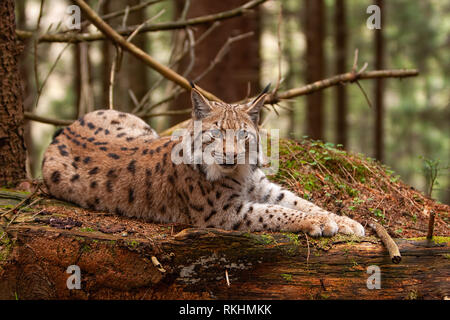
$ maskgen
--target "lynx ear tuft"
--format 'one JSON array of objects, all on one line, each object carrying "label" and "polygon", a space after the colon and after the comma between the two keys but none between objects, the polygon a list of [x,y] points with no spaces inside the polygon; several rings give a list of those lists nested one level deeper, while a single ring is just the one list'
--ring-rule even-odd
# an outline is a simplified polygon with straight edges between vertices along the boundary
[{"label": "lynx ear tuft", "polygon": [[194,82],[190,80],[188,80],[191,87],[192,88],[196,88]]},{"label": "lynx ear tuft", "polygon": [[207,99],[194,87],[191,91],[192,108],[192,118],[195,120],[200,120],[204,118],[210,113],[212,109]]},{"label": "lynx ear tuft", "polygon": [[259,124],[259,117],[261,109],[264,105],[265,100],[266,96],[271,84],[269,83],[257,97],[251,102],[250,106],[246,110],[249,115],[256,126]]}]

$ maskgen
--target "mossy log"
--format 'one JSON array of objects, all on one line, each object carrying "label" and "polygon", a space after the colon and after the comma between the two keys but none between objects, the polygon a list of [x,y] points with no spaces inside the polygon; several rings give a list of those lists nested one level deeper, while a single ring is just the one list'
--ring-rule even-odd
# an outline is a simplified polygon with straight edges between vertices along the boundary
[{"label": "mossy log", "polygon": [[[379,240],[373,237],[360,238],[344,236],[316,239],[307,238],[303,235],[280,233],[254,233],[232,232],[215,229],[186,228],[157,239],[108,234],[97,231],[82,231],[76,227],[69,230],[29,223],[21,223],[9,226],[7,233],[10,242],[9,249],[0,262],[0,299],[344,299],[441,299],[450,296],[449,260],[450,252],[448,238],[442,238],[438,241],[416,240],[396,240],[403,258],[401,264],[393,264],[387,251]],[[70,265],[78,265],[81,271],[81,289],[67,289],[67,279],[71,275],[65,272]],[[367,279],[372,275],[367,273],[367,267],[377,265],[381,271],[381,289],[367,289]],[[228,285],[225,271],[228,275]]]}]

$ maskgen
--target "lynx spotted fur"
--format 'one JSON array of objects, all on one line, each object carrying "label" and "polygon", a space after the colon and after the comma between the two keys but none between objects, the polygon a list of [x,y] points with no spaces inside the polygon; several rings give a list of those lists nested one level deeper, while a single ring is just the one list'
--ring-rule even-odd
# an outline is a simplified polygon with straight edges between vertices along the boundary
[{"label": "lynx spotted fur", "polygon": [[[224,154],[228,164],[221,164],[220,160],[212,163],[175,163],[172,159],[172,152],[182,139],[174,140],[170,137],[160,137],[145,122],[133,115],[112,110],[100,110],[89,113],[56,134],[44,155],[42,169],[44,181],[49,191],[54,197],[75,203],[85,208],[101,211],[107,211],[129,217],[136,217],[159,223],[176,222],[205,227],[214,227],[231,230],[258,231],[262,230],[304,232],[312,236],[331,236],[337,233],[364,235],[364,229],[359,223],[347,217],[333,214],[269,181],[257,164],[250,164],[246,156],[242,165],[237,160],[248,147],[249,140],[258,138],[258,127],[259,113],[266,95],[261,95],[251,103],[243,105],[232,105],[206,100],[197,89],[192,88],[193,119],[202,123],[201,136],[208,140],[225,139],[225,132],[230,129],[238,133],[234,143],[236,151],[229,155],[226,149]],[[195,142],[193,121],[186,130]]]}]

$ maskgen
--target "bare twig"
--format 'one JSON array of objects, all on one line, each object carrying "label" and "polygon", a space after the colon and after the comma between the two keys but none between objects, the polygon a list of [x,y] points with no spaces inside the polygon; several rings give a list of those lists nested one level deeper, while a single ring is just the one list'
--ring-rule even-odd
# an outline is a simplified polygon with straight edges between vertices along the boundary
[{"label": "bare twig", "polygon": [[149,118],[163,116],[168,116],[186,114],[190,114],[192,111],[191,107],[186,109],[176,110],[171,110],[163,112],[157,113],[152,113],[143,115],[142,118],[146,119]]},{"label": "bare twig", "polygon": [[[70,43],[67,43],[62,50],[61,50],[50,69],[43,82],[39,87],[38,82],[38,78],[36,78],[37,84],[36,82],[37,88],[37,96],[35,105],[37,108],[40,98],[41,94],[44,88],[49,77],[55,68],[62,55],[68,47],[69,47]],[[36,67],[35,73],[37,72],[37,68]],[[35,51],[37,48],[37,46],[35,46]],[[37,77],[37,74],[34,75]]]},{"label": "bare twig", "polygon": [[[243,15],[243,14],[269,0],[252,0],[241,6],[230,10],[214,14],[194,18],[183,21],[169,22],[159,23],[147,26],[141,29],[139,33],[146,32],[152,32],[166,30],[183,29],[187,27],[219,21]],[[54,34],[45,34],[38,37],[38,42],[70,42],[74,43],[82,41],[92,41],[103,40],[109,37],[102,32],[88,33],[80,33],[66,32],[68,33]],[[27,39],[33,37],[33,32],[21,30],[16,30],[17,37],[21,40]],[[135,30],[136,26],[132,26],[119,30],[118,33],[123,36],[126,36],[130,34]],[[78,1],[74,1],[79,5],[81,6]],[[92,22],[91,18],[87,18]],[[94,13],[96,12],[91,9]]]},{"label": "bare twig", "polygon": [[[149,100],[151,92],[160,85],[164,80],[168,80],[162,76],[160,77],[154,84],[147,92],[141,100],[139,104],[139,107],[135,108],[132,112],[134,114],[138,113],[142,109],[146,109],[144,110],[149,111],[160,104],[149,106],[151,107],[145,107]],[[215,22],[212,26],[205,31],[194,43],[194,47],[198,45],[205,39],[206,39],[209,34],[220,25],[220,22]],[[168,67],[172,68],[181,61],[182,58],[188,53],[191,48],[187,47]]]},{"label": "bare twig", "polygon": [[416,76],[420,73],[415,69],[393,69],[391,70],[381,70],[369,71],[361,73],[360,74],[351,72],[341,74],[306,85],[302,87],[291,89],[280,93],[275,97],[270,99],[265,103],[273,103],[278,102],[279,99],[287,99],[313,93],[319,90],[325,89],[338,84],[343,83],[366,79],[389,78],[400,78]]},{"label": "bare twig", "polygon": [[[81,9],[97,28],[102,31],[105,35],[118,45],[129,52],[152,68],[159,73],[177,84],[187,90],[191,89],[189,81],[177,73],[166,66],[163,65],[147,54],[141,49],[126,40],[110,26],[103,21],[90,7],[84,0],[74,0],[75,3],[79,5]],[[199,87],[196,88],[209,99],[212,100],[221,101],[219,98],[205,90],[204,90]]]},{"label": "bare twig", "polygon": [[379,224],[380,223],[375,222],[371,222],[367,225],[371,228],[376,232],[378,236],[386,247],[389,253],[391,259],[393,263],[397,264],[400,263],[401,259],[401,255],[400,253],[397,245],[389,235],[384,227]]},{"label": "bare twig", "polygon": [[38,122],[50,124],[57,126],[65,126],[69,125],[75,121],[76,120],[65,120],[49,118],[41,116],[39,116],[30,112],[25,111],[24,114],[25,119],[32,120]]},{"label": "bare twig", "polygon": [[233,43],[244,39],[250,37],[254,35],[254,32],[246,32],[248,33],[241,34],[233,37],[229,37],[225,43],[218,52],[217,54],[206,70],[205,70],[199,75],[194,79],[194,82],[198,82],[200,80],[216,66],[223,58],[228,52],[228,51]]},{"label": "bare twig", "polygon": [[[135,11],[137,11],[156,3],[164,1],[165,0],[151,0],[136,5],[131,7],[126,6],[128,7],[125,9],[106,14],[100,17],[105,21],[125,14],[126,12],[131,13]],[[81,22],[81,29],[88,26],[91,22],[88,20]]]}]

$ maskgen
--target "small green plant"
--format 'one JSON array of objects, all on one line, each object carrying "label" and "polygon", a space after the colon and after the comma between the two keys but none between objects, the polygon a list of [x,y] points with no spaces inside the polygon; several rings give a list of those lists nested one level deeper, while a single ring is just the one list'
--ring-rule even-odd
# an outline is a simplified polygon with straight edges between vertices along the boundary
[{"label": "small green plant", "polygon": [[440,160],[438,159],[431,159],[421,156],[418,158],[422,159],[423,163],[422,171],[426,179],[427,183],[427,196],[431,197],[432,195],[433,190],[436,185],[438,185],[437,179],[440,174],[441,171],[445,169],[449,169],[449,167],[444,167],[440,166]]},{"label": "small green plant", "polygon": [[282,278],[289,282],[292,281],[292,275],[290,274],[281,274],[281,277],[284,277]]},{"label": "small green plant", "polygon": [[377,209],[373,208],[369,208],[369,211],[375,215],[375,217],[382,218],[383,221],[385,219],[385,215],[380,209],[376,208]]},{"label": "small green plant", "polygon": [[95,229],[88,227],[83,227],[85,228],[81,228],[80,231],[85,232],[95,232]]}]

